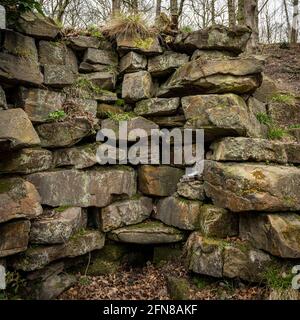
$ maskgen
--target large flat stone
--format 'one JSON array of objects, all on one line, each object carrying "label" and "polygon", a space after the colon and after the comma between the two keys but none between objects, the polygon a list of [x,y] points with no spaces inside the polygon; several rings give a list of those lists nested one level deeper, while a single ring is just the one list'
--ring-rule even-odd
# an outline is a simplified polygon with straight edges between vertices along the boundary
[{"label": "large flat stone", "polygon": [[68,37],[68,41],[70,42],[70,46],[76,50],[85,50],[88,48],[95,48],[95,49],[99,48],[100,44],[100,40],[96,37],[90,36],[79,35],[75,36],[72,36]]},{"label": "large flat stone", "polygon": [[84,232],[79,234],[75,234],[69,241],[64,244],[59,244],[55,245],[47,246],[32,247],[15,257],[9,262],[15,270],[31,271],[43,268],[44,267],[53,261],[63,258],[71,258],[83,255],[94,250],[100,249],[104,246],[105,236],[104,234],[98,231],[94,230],[85,230]]},{"label": "large flat stone", "polygon": [[177,184],[177,193],[182,197],[192,200],[204,200],[205,198],[203,181],[194,180],[188,181],[183,181],[185,180],[181,181]]},{"label": "large flat stone", "polygon": [[254,92],[261,84],[262,78],[261,73],[263,70],[263,61],[253,58],[232,58],[228,59],[208,60],[205,61],[198,59],[198,60],[191,61],[178,68],[174,74],[168,79],[166,83],[161,86],[157,96],[165,97],[176,96],[185,96],[190,94],[231,93],[241,94]]},{"label": "large flat stone", "polygon": [[11,222],[4,224],[0,224],[0,257],[3,257],[15,254],[19,252],[25,251],[27,248],[29,237],[30,224],[29,220],[19,220],[17,221]]},{"label": "large flat stone", "polygon": [[157,206],[157,210],[154,216],[155,218],[160,220],[164,223],[184,230],[194,230],[199,228],[200,209],[203,203],[193,200],[189,200],[173,196],[159,200]]},{"label": "large flat stone", "polygon": [[22,84],[34,86],[38,86],[42,85],[43,81],[43,76],[40,71],[39,64],[35,61],[28,58],[21,57],[6,53],[0,52],[0,66],[1,64],[0,73],[0,81],[10,84],[15,84],[20,85]]},{"label": "large flat stone", "polygon": [[169,196],[176,192],[176,188],[177,184],[182,176],[184,175],[184,171],[180,169],[169,166],[159,166],[143,165],[139,167],[138,174],[139,190],[143,193],[148,195],[157,196]]},{"label": "large flat stone", "polygon": [[41,142],[27,115],[23,110],[18,108],[19,109],[0,110],[0,149],[16,149],[26,147],[38,146]]},{"label": "large flat stone", "polygon": [[130,197],[136,193],[136,176],[134,170],[129,168],[115,168],[98,168],[95,170],[80,171],[74,170],[62,170],[31,174],[26,178],[36,186],[41,196],[41,200],[42,204],[53,206],[59,206],[64,205],[84,207],[94,206],[99,207],[105,207],[111,203],[114,195],[126,195]]},{"label": "large flat stone", "polygon": [[168,99],[164,98],[151,98],[153,99],[148,99],[137,102],[134,111],[137,114],[143,116],[154,116],[171,115],[176,114],[178,108],[180,103],[180,99],[178,98],[172,98]]},{"label": "large flat stone", "polygon": [[220,163],[206,160],[204,172],[205,189],[206,195],[212,199],[215,204],[221,207],[226,208],[234,212],[253,211],[269,211],[273,212],[280,211],[296,211],[300,209],[300,195],[298,191],[300,186],[300,168],[284,166],[277,166],[249,163]]},{"label": "large flat stone", "polygon": [[116,202],[106,207],[101,209],[101,227],[103,232],[107,232],[118,228],[135,224],[139,223],[149,218],[153,208],[152,203],[152,199],[145,197],[140,197],[137,199],[132,199]]},{"label": "large flat stone", "polygon": [[47,170],[52,167],[52,153],[45,149],[35,148],[37,149],[31,148],[23,149],[7,153],[0,154],[1,156],[0,168],[0,172],[9,173],[16,173],[27,174],[35,172]]},{"label": "large flat stone", "polygon": [[101,50],[92,48],[88,48],[85,53],[83,60],[85,62],[93,64],[100,64],[113,66],[118,64],[118,58],[117,54],[111,51],[107,50]]},{"label": "large flat stone", "polygon": [[120,65],[119,69],[121,73],[126,72],[126,73],[139,71],[145,69],[147,65],[147,58],[135,52],[130,52],[123,56],[120,61]]},{"label": "large flat stone", "polygon": [[112,90],[115,88],[116,80],[116,76],[115,72],[109,72],[105,71],[107,72],[97,72],[89,73],[86,75],[86,79],[89,81],[90,81],[96,85],[100,88],[106,90]]},{"label": "large flat stone", "polygon": [[51,210],[44,210],[43,214],[38,217],[32,221],[30,232],[30,242],[37,244],[57,244],[64,243],[74,234],[81,229],[86,227],[87,221],[87,216],[85,211],[78,207],[71,207],[67,208],[61,207]]},{"label": "large flat stone", "polygon": [[253,245],[257,248],[268,252],[273,255],[285,258],[300,258],[300,215],[295,213],[265,214],[260,213],[253,215],[242,215],[240,221],[240,235],[243,239],[250,240]]},{"label": "large flat stone", "polygon": [[66,96],[63,94],[55,91],[33,88],[28,88],[20,87],[18,91],[16,102],[18,106],[24,109],[28,116],[31,121],[36,123],[45,122],[49,119],[49,114],[58,110],[62,110],[63,106]]},{"label": "large flat stone", "polygon": [[52,87],[58,88],[62,88],[66,86],[71,85],[75,82],[75,74],[70,66],[60,65],[45,65],[44,68],[44,84],[49,86]]},{"label": "large flat stone", "polygon": [[130,226],[117,229],[110,232],[108,236],[113,240],[123,242],[141,244],[150,244],[169,243],[178,242],[183,240],[184,236],[182,232],[175,228],[167,226],[159,222],[150,221]]}]

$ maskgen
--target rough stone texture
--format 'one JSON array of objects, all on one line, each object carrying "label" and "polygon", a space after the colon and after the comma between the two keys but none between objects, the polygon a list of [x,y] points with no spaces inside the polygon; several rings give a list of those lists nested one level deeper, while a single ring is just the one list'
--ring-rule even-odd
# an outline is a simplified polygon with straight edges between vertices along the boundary
[{"label": "rough stone texture", "polygon": [[110,68],[108,65],[96,64],[92,64],[82,61],[79,66],[79,71],[82,73],[101,72],[107,72],[111,69]]},{"label": "rough stone texture", "polygon": [[177,193],[182,197],[192,200],[204,200],[205,198],[203,181],[193,180],[195,181],[180,181],[177,185]]},{"label": "rough stone texture", "polygon": [[223,59],[236,56],[237,55],[233,53],[228,51],[206,50],[202,50],[196,49],[198,50],[195,50],[191,58],[191,60],[195,60],[200,59],[204,60],[213,59]]},{"label": "rough stone texture", "polygon": [[238,54],[244,51],[251,34],[251,30],[248,28],[243,26],[232,29],[222,26],[213,26],[208,28],[188,33],[184,39],[182,39],[182,34],[179,34],[175,40],[175,45],[179,46],[183,51],[190,53],[197,49],[221,50],[225,50],[233,52]]},{"label": "rough stone texture", "polygon": [[182,241],[184,237],[182,233],[177,229],[170,227],[158,222],[149,221],[139,224],[121,228],[112,231],[107,235],[113,240],[123,242],[141,244],[149,244],[170,243]]},{"label": "rough stone texture", "polygon": [[148,59],[148,70],[151,74],[151,75],[155,77],[166,76],[170,74],[174,71],[179,67],[189,61],[189,55],[168,51],[162,54]]},{"label": "rough stone texture", "polygon": [[265,273],[272,263],[270,256],[263,252],[252,248],[246,243],[225,242],[221,240],[217,240],[203,237],[200,233],[194,231],[190,236],[186,244],[187,260],[188,268],[193,272],[215,277],[241,278],[240,279],[252,282],[261,282],[264,278]]},{"label": "rough stone texture", "polygon": [[265,136],[265,128],[259,122],[256,117],[256,115],[250,112],[246,104],[242,98],[233,94],[228,94],[224,95],[199,95],[186,97],[182,98],[182,104],[185,116],[187,120],[185,127],[192,128],[204,129],[205,140],[213,140],[217,137],[236,135],[259,137]]},{"label": "rough stone texture", "polygon": [[99,144],[95,143],[90,143],[92,144],[88,144],[76,147],[59,149],[53,152],[53,164],[55,167],[72,166],[77,169],[81,169],[91,167],[97,163],[96,154],[97,148]]},{"label": "rough stone texture", "polygon": [[289,104],[276,102],[270,102],[268,105],[268,116],[269,114],[271,120],[277,125],[283,127],[291,127],[294,125],[298,125],[300,122],[300,102],[296,103],[296,101],[293,105],[293,103]]},{"label": "rough stone texture", "polygon": [[75,75],[71,68],[69,66],[59,65],[45,65],[44,68],[44,81],[45,85],[48,85],[52,87],[61,88],[73,84],[75,80]]},{"label": "rough stone texture", "polygon": [[184,278],[179,278],[171,276],[167,276],[167,284],[168,292],[172,300],[189,300],[190,298],[190,291],[191,287],[189,282],[188,279]]},{"label": "rough stone texture", "polygon": [[165,198],[159,201],[157,205],[157,211],[154,216],[155,218],[160,220],[164,223],[184,230],[194,230],[199,228],[199,222],[200,210],[202,203],[198,201],[192,200],[187,200],[182,198],[176,197],[172,197]]},{"label": "rough stone texture", "polygon": [[0,259],[0,290],[5,290],[6,288],[6,264],[4,259]]},{"label": "rough stone texture", "polygon": [[0,167],[0,172],[9,173],[18,173],[27,174],[35,172],[47,170],[52,167],[52,154],[50,151],[43,149],[35,149],[27,148],[25,149],[19,150],[12,152],[0,154],[1,158]]},{"label": "rough stone texture", "polygon": [[211,198],[216,205],[226,208],[234,212],[253,211],[296,211],[300,209],[300,195],[298,191],[300,184],[300,168],[284,166],[274,166],[250,163],[245,164],[239,163],[219,163],[211,161],[206,161],[204,173],[205,189],[206,195]]},{"label": "rough stone texture", "polygon": [[53,91],[34,88],[29,88],[19,87],[18,93],[16,101],[18,106],[24,109],[28,116],[31,121],[37,123],[42,122],[46,122],[49,118],[49,114],[52,112],[63,109],[63,104],[66,98],[64,94],[57,92]]},{"label": "rough stone texture", "polygon": [[180,179],[183,175],[184,171],[180,169],[168,166],[161,166],[141,165],[138,170],[138,176],[139,190],[143,193],[148,195],[157,196],[169,196],[176,192],[176,186]]},{"label": "rough stone texture", "polygon": [[107,50],[100,50],[92,48],[88,48],[85,52],[85,54],[83,60],[85,62],[93,64],[101,64],[105,65],[114,66],[118,64],[118,56],[114,52]]},{"label": "rough stone texture", "polygon": [[180,67],[176,71],[159,90],[158,95],[163,97],[174,96],[185,96],[189,94],[206,93],[204,94],[215,93],[236,93],[241,94],[255,91],[260,86],[262,79],[261,73],[263,69],[263,61],[253,58],[231,58],[229,59],[208,60],[204,61],[198,59],[187,63]]},{"label": "rough stone texture", "polygon": [[127,73],[134,72],[145,69],[147,65],[147,58],[135,52],[130,52],[121,58],[120,63],[119,69],[121,73],[125,72]]},{"label": "rough stone texture", "polygon": [[69,241],[64,244],[60,244],[48,246],[33,247],[22,253],[17,256],[13,257],[10,263],[15,270],[31,271],[43,268],[45,266],[53,261],[63,258],[71,258],[83,255],[93,250],[100,249],[104,246],[105,235],[99,231],[87,230],[82,234],[75,234]]},{"label": "rough stone texture", "polygon": [[41,72],[38,64],[36,61],[26,58],[6,53],[0,52],[0,66],[1,64],[0,73],[0,80],[1,80],[10,84],[15,84],[20,85],[22,84],[36,86],[40,86],[43,82],[43,76]]},{"label": "rough stone texture", "polygon": [[167,128],[178,127],[183,127],[186,122],[185,116],[183,115],[176,115],[172,116],[163,116],[149,117],[149,119],[157,124],[161,127]]},{"label": "rough stone texture", "polygon": [[64,243],[74,234],[81,229],[86,227],[87,221],[87,217],[86,213],[81,208],[77,207],[64,208],[64,207],[59,208],[51,210],[45,210],[44,213],[37,218],[32,221],[30,232],[30,242],[40,244],[57,244]]},{"label": "rough stone texture", "polygon": [[41,140],[42,147],[47,147],[51,148],[72,146],[78,142],[84,137],[90,135],[92,130],[92,126],[88,119],[82,117],[80,118],[75,118],[69,121],[58,122],[54,122],[41,124],[36,127],[36,130]]},{"label": "rough stone texture", "polygon": [[68,37],[68,41],[70,42],[70,45],[73,49],[78,50],[84,50],[88,48],[95,48],[95,49],[99,48],[100,44],[100,40],[97,38],[92,36],[88,36],[79,35],[75,36]]},{"label": "rough stone texture", "polygon": [[286,143],[262,139],[255,139],[239,137],[235,138],[228,137],[213,143],[210,147],[211,151],[207,155],[207,159],[219,161],[240,161],[275,162],[284,164],[289,162],[292,163],[300,163],[300,145],[295,143]]},{"label": "rough stone texture", "polygon": [[176,114],[176,112],[178,108],[180,103],[180,99],[178,98],[172,98],[168,99],[164,98],[151,98],[153,99],[148,99],[137,102],[134,111],[137,114],[143,116],[152,116],[171,115]]},{"label": "rough stone texture", "polygon": [[2,87],[0,85],[0,110],[3,109],[7,109],[7,105],[6,96],[4,91]]},{"label": "rough stone texture", "polygon": [[122,53],[126,53],[129,51],[134,51],[149,56],[158,54],[162,53],[162,49],[159,43],[158,37],[148,38],[144,40],[140,38],[135,38],[137,39],[130,37],[118,36],[116,40],[117,40],[117,44],[118,50],[122,55]]},{"label": "rough stone texture", "polygon": [[45,17],[40,14],[29,11],[30,12],[23,13],[20,17],[16,26],[19,31],[34,37],[38,38],[47,39],[51,39],[55,38],[58,33],[59,33],[60,29],[55,23],[52,19]]},{"label": "rough stone texture", "polygon": [[81,111],[90,113],[90,116],[95,117],[96,117],[97,113],[97,101],[92,99],[74,98],[67,98],[65,102],[66,106],[68,104],[73,104],[77,109]]},{"label": "rough stone texture", "polygon": [[0,149],[16,149],[18,148],[35,146],[39,145],[41,142],[29,119],[27,115],[23,110],[18,108],[19,109],[0,110]]},{"label": "rough stone texture", "polygon": [[264,214],[259,213],[260,214],[246,215],[242,215],[240,221],[240,235],[243,239],[250,240],[253,245],[257,248],[268,252],[273,255],[285,258],[300,258],[300,216],[295,213]]},{"label": "rough stone texture", "polygon": [[[134,137],[134,133],[130,134],[130,131],[137,129],[144,129],[148,137],[149,136],[151,135],[151,130],[154,130],[159,128],[155,123],[149,120],[142,117],[137,116],[126,120],[127,124],[127,137],[128,141],[136,141],[136,137]],[[107,118],[109,119],[106,119],[102,120],[101,124],[101,128],[104,129],[110,129],[114,131],[116,135],[116,139],[120,139],[119,134],[119,125],[120,123],[112,119]]]},{"label": "rough stone texture", "polygon": [[38,57],[37,50],[34,39],[32,38],[10,30],[6,30],[5,33],[3,48],[5,49],[5,51],[14,55],[37,62],[38,62]]},{"label": "rough stone texture", "polygon": [[254,94],[254,97],[260,101],[265,103],[269,102],[272,98],[274,94],[278,93],[278,89],[275,83],[272,79],[265,75],[263,75],[263,79],[262,84],[256,91]]},{"label": "rough stone texture", "polygon": [[87,80],[91,81],[92,82],[96,85],[102,89],[107,90],[112,90],[115,88],[116,80],[116,76],[115,72],[94,72],[86,75]]},{"label": "rough stone texture", "polygon": [[115,229],[126,226],[139,223],[150,217],[152,210],[152,199],[145,197],[141,197],[137,199],[132,199],[116,202],[106,207],[101,210],[101,226],[103,232],[108,232]]},{"label": "rough stone texture", "polygon": [[213,205],[208,204],[204,204],[200,210],[200,217],[199,221],[200,229],[203,234],[208,237],[224,238],[238,235],[239,230],[238,229],[238,217],[236,214],[232,213],[225,209],[217,207]]},{"label": "rough stone texture", "polygon": [[99,93],[97,93],[93,95],[93,99],[97,100],[100,103],[115,103],[118,99],[117,94],[115,92],[111,92],[106,90],[104,90]]},{"label": "rough stone texture", "polygon": [[87,207],[91,206],[102,207],[109,205],[112,201],[114,195],[126,195],[130,197],[136,193],[136,176],[134,170],[130,168],[115,168],[98,168],[94,170],[81,171],[64,169],[66,170],[38,173],[32,174],[26,177],[37,187],[42,199],[41,203],[46,205],[55,206],[68,205],[72,206]]},{"label": "rough stone texture", "polygon": [[137,72],[128,74],[125,74],[123,81],[122,88],[122,98],[126,100],[128,102],[135,102],[139,100],[146,99],[151,97],[153,93],[153,85],[150,73],[146,71],[141,71]]},{"label": "rough stone texture", "polygon": [[103,103],[99,103],[97,107],[97,117],[101,119],[108,118],[108,114],[119,114],[124,113],[124,109],[121,107],[113,105],[111,105]]},{"label": "rough stone texture", "polygon": [[30,222],[27,220],[19,220],[16,221],[0,225],[0,257],[3,257],[15,254],[19,252],[25,251],[27,248],[29,238]]}]

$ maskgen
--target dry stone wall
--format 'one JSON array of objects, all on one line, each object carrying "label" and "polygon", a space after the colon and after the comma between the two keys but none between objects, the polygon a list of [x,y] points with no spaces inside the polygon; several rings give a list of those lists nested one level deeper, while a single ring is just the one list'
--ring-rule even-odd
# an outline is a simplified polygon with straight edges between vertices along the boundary
[{"label": "dry stone wall", "polygon": [[[185,243],[185,257],[189,270],[214,277],[240,278],[247,281],[262,282],[267,269],[275,265],[285,265],[285,259],[300,259],[300,170],[297,166],[300,162],[300,146],[294,139],[288,143],[267,140],[267,126],[258,120],[257,114],[267,112],[266,101],[254,99],[254,92],[262,85],[263,59],[240,55],[244,50],[250,34],[248,29],[241,28],[233,30],[218,26],[188,34],[179,34],[169,43],[163,37],[151,39],[145,44],[129,38],[119,37],[114,41],[88,35],[62,36],[58,27],[45,19],[30,13],[20,18],[18,29],[1,31],[0,76],[0,262],[8,272],[17,271],[30,283],[27,294],[40,299],[53,298],[75,281],[74,276],[62,273],[91,253],[101,267],[110,271],[131,248],[124,244],[149,245],[153,247]],[[185,128],[204,129],[206,154],[205,168],[203,176],[184,181],[184,166],[168,165],[100,165],[96,158],[96,133],[99,128],[118,130],[118,119],[127,119],[129,129]],[[97,269],[92,259],[90,268],[93,275],[103,271]]]}]

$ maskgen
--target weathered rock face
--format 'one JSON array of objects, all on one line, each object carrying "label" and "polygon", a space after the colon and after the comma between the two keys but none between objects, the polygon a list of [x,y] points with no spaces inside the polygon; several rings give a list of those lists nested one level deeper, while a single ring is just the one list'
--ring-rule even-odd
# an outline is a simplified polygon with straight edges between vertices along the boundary
[{"label": "weathered rock face", "polygon": [[86,75],[87,80],[91,81],[92,82],[99,87],[105,90],[111,90],[115,88],[116,80],[116,76],[115,72],[94,72]]},{"label": "weathered rock face", "polygon": [[70,45],[73,49],[78,50],[84,50],[88,48],[95,48],[95,49],[99,48],[100,44],[100,40],[96,37],[90,36],[76,35],[78,36],[74,36],[68,37],[68,41],[70,42]]},{"label": "weathered rock face", "polygon": [[81,229],[86,227],[87,221],[87,217],[86,213],[81,208],[77,207],[73,207],[67,208],[62,207],[57,209],[49,210],[45,210],[43,214],[38,217],[39,218],[33,220],[30,231],[30,242],[40,244],[57,244],[64,243],[74,234]]},{"label": "weathered rock face", "polygon": [[136,183],[134,170],[129,168],[124,169],[122,168],[117,169],[111,168],[98,168],[95,170],[80,171],[74,170],[66,170],[38,173],[32,174],[26,177],[37,187],[42,199],[41,203],[52,206],[71,205],[69,206],[87,207],[91,206],[102,207],[109,205],[112,201],[113,195],[126,195],[130,197],[136,193]]},{"label": "weathered rock face", "polygon": [[152,211],[152,199],[145,197],[141,197],[137,199],[132,199],[116,202],[106,207],[101,210],[101,227],[103,232],[107,232],[118,228],[130,225],[139,223],[149,218]]},{"label": "weathered rock face", "polygon": [[169,115],[176,114],[176,112],[178,108],[180,103],[180,99],[178,98],[172,98],[168,99],[164,98],[151,98],[153,99],[148,99],[140,101],[136,104],[136,106],[134,110],[135,113],[142,116],[154,116]]},{"label": "weathered rock face", "polygon": [[272,262],[270,256],[263,252],[252,248],[246,243],[232,243],[203,237],[200,233],[194,231],[190,236],[186,244],[187,260],[188,268],[194,272],[215,277],[220,277],[239,278],[247,281],[256,282],[260,282],[264,279],[264,275],[266,271],[270,266]]},{"label": "weathered rock face", "polygon": [[25,149],[19,150],[12,152],[0,154],[1,156],[0,168],[0,172],[9,173],[18,173],[27,174],[35,172],[47,170],[52,167],[52,154],[49,150],[41,149],[36,148],[36,149],[27,148]]},{"label": "weathered rock face", "polygon": [[183,115],[175,115],[173,116],[163,116],[149,117],[149,119],[157,124],[161,127],[165,128],[182,127],[186,122],[185,116]]},{"label": "weathered rock face", "polygon": [[79,71],[82,73],[102,72],[106,72],[110,71],[110,67],[107,65],[97,64],[93,64],[89,63],[82,61],[79,66]]},{"label": "weathered rock face", "polygon": [[164,52],[164,54],[149,58],[148,63],[148,70],[151,74],[152,76],[157,77],[162,76],[166,76],[170,74],[182,65],[183,65],[189,61],[189,55],[173,52]]},{"label": "weathered rock face", "polygon": [[200,210],[202,203],[198,201],[192,200],[187,200],[182,198],[176,197],[170,197],[162,199],[158,202],[157,207],[157,211],[154,217],[160,220],[164,223],[168,225],[174,226],[184,230],[194,230],[199,228],[199,222]]},{"label": "weathered rock face", "polygon": [[[147,119],[137,116],[139,117],[134,117],[127,120],[126,119],[127,127],[127,137],[128,141],[136,141],[136,138],[133,133],[130,133],[130,131],[138,129],[142,129],[146,131],[147,136],[151,136],[152,133],[151,130],[156,130],[160,127],[153,122]],[[101,123],[101,128],[104,129],[110,129],[114,131],[116,135],[116,139],[121,139],[119,129],[119,122],[116,121],[112,119],[104,119]]]},{"label": "weathered rock face", "polygon": [[24,218],[32,219],[32,218],[36,217],[42,213],[42,208],[40,204],[40,197],[34,186],[30,183],[20,178],[0,178],[0,222],[5,222],[13,219]]},{"label": "weathered rock face", "polygon": [[208,93],[236,93],[241,94],[256,91],[254,90],[260,86],[262,79],[261,73],[263,69],[263,62],[260,60],[252,58],[230,58],[232,59],[205,60],[207,61],[197,60],[189,62],[178,68],[176,72],[168,79],[166,83],[162,85],[158,93],[158,96],[164,97],[180,95]]},{"label": "weathered rock face", "polygon": [[199,221],[200,229],[203,235],[214,238],[224,238],[238,235],[238,217],[236,214],[232,213],[225,209],[214,206],[215,205],[204,204],[200,210]]},{"label": "weathered rock face", "polygon": [[41,124],[36,127],[36,130],[41,140],[42,147],[47,147],[51,148],[56,147],[64,147],[71,146],[75,144],[80,141],[84,137],[90,135],[92,131],[92,124],[86,118],[80,117],[82,118],[75,118],[69,121],[58,122],[54,122]]},{"label": "weathered rock face", "polygon": [[145,69],[147,65],[147,58],[135,52],[130,52],[123,56],[120,61],[120,65],[119,69],[121,73],[125,72],[127,73],[139,71]]},{"label": "weathered rock face", "polygon": [[21,15],[16,26],[19,30],[19,31],[29,35],[37,38],[48,39],[52,39],[56,37],[60,30],[60,28],[56,25],[52,19],[48,18],[37,13],[30,12],[26,12]]},{"label": "weathered rock face", "polygon": [[140,244],[150,244],[169,243],[178,242],[184,239],[183,233],[176,229],[172,227],[167,226],[159,222],[150,221],[139,224],[121,228],[111,231],[108,236],[113,240],[123,242],[133,243]]},{"label": "weathered rock face", "polygon": [[190,33],[183,39],[180,33],[175,41],[175,45],[178,46],[184,51],[190,53],[197,49],[221,50],[225,50],[233,52],[238,54],[244,51],[251,34],[251,29],[244,27],[238,27],[234,29],[230,29],[226,27],[222,26],[213,26],[206,29],[196,31]]},{"label": "weathered rock face", "polygon": [[291,127],[300,123],[300,102],[298,103],[292,103],[288,104],[286,103],[272,102],[268,104],[268,106],[269,116],[274,123],[280,126],[289,127]]},{"label": "weathered rock face", "polygon": [[264,161],[276,162],[284,164],[289,162],[292,163],[299,163],[300,159],[299,157],[300,149],[300,145],[295,143],[285,143],[261,139],[254,139],[238,137],[236,138],[225,138],[218,142],[213,143],[210,147],[212,151],[207,155],[207,159],[219,161],[249,161],[266,162]]},{"label": "weathered rock face", "polygon": [[65,104],[66,105],[70,104],[71,105],[76,106],[76,109],[82,111],[86,113],[90,113],[90,116],[95,117],[96,117],[97,113],[97,107],[98,105],[96,100],[90,99],[74,98],[70,98],[70,97],[66,99]]},{"label": "weathered rock face", "polygon": [[63,258],[69,258],[76,257],[97,249],[101,249],[104,245],[105,238],[104,234],[98,231],[87,230],[82,234],[74,235],[69,241],[64,244],[53,245],[51,246],[35,247],[31,248],[17,256],[13,257],[10,263],[15,269],[20,270],[27,271],[31,271],[42,268],[51,262]]},{"label": "weathered rock face", "polygon": [[118,58],[116,54],[111,51],[105,50],[101,50],[92,48],[88,48],[85,53],[83,61],[88,63],[95,64],[100,64],[113,66],[118,64]]},{"label": "weathered rock face", "polygon": [[159,166],[143,165],[139,167],[138,174],[139,190],[143,193],[148,195],[157,196],[169,196],[176,192],[176,186],[180,179],[183,175],[184,171],[180,169],[168,166]]},{"label": "weathered rock face", "polygon": [[204,200],[205,198],[203,181],[193,180],[195,181],[180,181],[177,185],[177,193],[182,197],[192,200]]},{"label": "weathered rock face", "polygon": [[204,59],[202,60],[215,59],[224,59],[230,57],[235,57],[236,55],[237,54],[228,51],[206,50],[202,50],[196,49],[198,50],[195,50],[191,58],[191,60]]},{"label": "weathered rock face", "polygon": [[204,175],[206,195],[211,198],[216,205],[226,208],[234,212],[253,211],[297,211],[300,207],[300,200],[298,191],[300,184],[300,169],[293,167],[264,165],[260,164],[222,163],[207,161],[205,165]]},{"label": "weathered rock face", "polygon": [[260,101],[265,103],[269,102],[272,98],[274,94],[278,93],[278,90],[276,85],[274,81],[270,78],[265,75],[264,74],[262,85],[258,88],[254,94],[254,97]]},{"label": "weathered rock face", "polygon": [[250,112],[246,104],[242,98],[233,94],[228,94],[224,95],[199,95],[186,97],[182,98],[182,104],[185,116],[188,121],[185,126],[188,128],[193,128],[204,129],[205,140],[212,140],[217,137],[231,135],[240,135],[245,136],[260,137],[265,135],[265,129],[259,122],[254,114]]},{"label": "weathered rock face", "polygon": [[63,104],[66,98],[64,94],[58,92],[47,90],[33,88],[29,89],[22,87],[18,90],[17,105],[25,110],[28,116],[31,121],[37,123],[42,122],[46,122],[49,118],[49,114],[52,112],[63,109]]},{"label": "weathered rock face", "polygon": [[4,91],[2,87],[0,85],[0,110],[3,109],[7,109],[7,105],[6,96]]},{"label": "weathered rock face", "polygon": [[96,154],[97,146],[100,144],[94,143],[88,144],[76,147],[60,149],[53,151],[53,164],[55,167],[72,166],[77,169],[81,169],[91,167],[97,163]]},{"label": "weathered rock face", "polygon": [[8,223],[0,226],[0,257],[8,256],[20,252],[25,251],[27,247],[29,238],[30,222],[27,220],[20,220]]},{"label": "weathered rock face", "polygon": [[26,113],[21,109],[11,109],[7,110],[0,110],[0,149],[15,149],[25,147],[37,146],[41,142],[28,117]]},{"label": "weathered rock face", "polygon": [[7,52],[20,57],[37,62],[38,62],[38,57],[37,50],[34,39],[32,38],[10,30],[6,30],[5,33],[4,43],[3,46],[6,51]]},{"label": "weathered rock face", "polygon": [[0,80],[1,80],[10,84],[25,84],[35,86],[40,86],[43,82],[43,76],[40,70],[39,66],[37,62],[28,58],[21,57],[6,53],[0,52],[0,63],[1,67],[0,72]]},{"label": "weathered rock face", "polygon": [[244,215],[241,216],[240,225],[240,235],[243,239],[250,240],[253,245],[257,248],[269,252],[273,255],[285,258],[300,258],[300,244],[299,240],[300,236],[300,216],[295,213],[267,214],[260,214],[250,215],[252,216]]},{"label": "weathered rock face", "polygon": [[52,87],[58,88],[62,88],[66,86],[71,85],[75,80],[75,75],[71,68],[69,66],[59,65],[45,65],[44,68],[44,81],[45,85],[48,85]]},{"label": "weathered rock face", "polygon": [[132,73],[128,74],[125,74],[122,87],[122,98],[126,100],[128,102],[135,102],[139,100],[146,99],[151,97],[153,93],[153,85],[150,73],[146,71],[141,71]]},{"label": "weathered rock face", "polygon": [[108,118],[108,114],[119,114],[124,113],[124,109],[121,107],[113,105],[111,105],[103,103],[99,103],[97,106],[97,117],[101,119]]},{"label": "weathered rock face", "polygon": [[129,51],[134,51],[149,56],[162,53],[162,49],[159,43],[159,41],[157,37],[150,37],[146,39],[134,38],[123,36],[118,36],[116,40],[117,40],[117,44],[118,50],[121,54],[126,53]]}]

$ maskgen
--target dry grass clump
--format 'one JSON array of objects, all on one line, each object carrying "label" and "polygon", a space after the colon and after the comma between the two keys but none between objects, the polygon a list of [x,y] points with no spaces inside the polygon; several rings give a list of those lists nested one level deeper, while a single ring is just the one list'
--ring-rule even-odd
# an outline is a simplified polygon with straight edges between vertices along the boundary
[{"label": "dry grass clump", "polygon": [[154,27],[149,27],[145,19],[142,15],[120,15],[113,18],[108,22],[106,26],[102,28],[102,34],[108,37],[113,39],[119,36],[127,38],[138,38],[145,39],[156,35],[157,31]]}]

